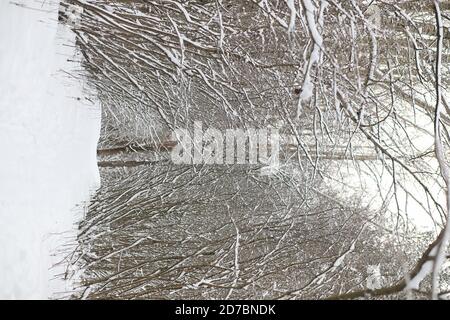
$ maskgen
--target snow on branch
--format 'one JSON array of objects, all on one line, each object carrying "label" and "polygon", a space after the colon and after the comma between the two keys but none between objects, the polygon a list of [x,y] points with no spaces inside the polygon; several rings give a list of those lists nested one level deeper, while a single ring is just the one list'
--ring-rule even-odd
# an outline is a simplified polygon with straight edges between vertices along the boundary
[{"label": "snow on branch", "polygon": [[320,4],[320,8],[318,16],[318,23],[316,23],[316,9],[311,0],[302,0],[305,11],[306,19],[311,39],[313,40],[313,48],[310,54],[308,63],[304,77],[303,83],[300,94],[297,107],[297,119],[301,116],[303,108],[303,104],[311,98],[313,94],[314,87],[311,74],[313,66],[319,63],[321,56],[321,52],[324,50],[323,45],[323,39],[318,29],[323,29],[324,17],[324,11],[328,4],[326,0],[321,0]]}]

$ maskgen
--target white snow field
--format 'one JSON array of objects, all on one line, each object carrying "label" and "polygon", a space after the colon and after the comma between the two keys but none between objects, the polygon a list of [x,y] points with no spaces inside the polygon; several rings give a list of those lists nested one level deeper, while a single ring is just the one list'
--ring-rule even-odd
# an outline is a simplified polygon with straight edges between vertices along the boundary
[{"label": "white snow field", "polygon": [[76,60],[72,32],[65,26],[58,24],[58,1],[50,0],[0,0],[0,246],[0,299],[43,299],[59,297],[71,289],[71,281],[55,280],[56,274],[65,272],[64,263],[52,268],[62,258],[61,254],[54,256],[56,250],[75,242],[76,222],[83,217],[83,205],[76,209],[76,205],[88,201],[91,191],[99,186],[99,175],[96,160],[96,146],[100,129],[100,113],[98,105],[89,101],[83,91],[83,81],[70,76],[80,65],[69,60]]}]

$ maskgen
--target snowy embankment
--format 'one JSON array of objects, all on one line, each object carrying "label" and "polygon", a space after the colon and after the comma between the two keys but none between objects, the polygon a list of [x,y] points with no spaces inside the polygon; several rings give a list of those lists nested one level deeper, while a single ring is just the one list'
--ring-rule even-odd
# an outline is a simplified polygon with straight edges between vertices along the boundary
[{"label": "snowy embankment", "polygon": [[88,200],[91,192],[100,183],[96,159],[96,148],[100,127],[100,114],[98,106],[86,97],[81,80],[70,76],[71,71],[78,70],[79,66],[75,61],[74,36],[68,28],[58,24],[58,1],[19,0],[14,2],[0,0],[0,153],[0,298],[10,299],[17,298],[29,299],[55,297],[61,292],[71,289],[70,281],[53,280],[57,274],[64,272],[64,264],[52,268],[63,256],[53,254],[62,247],[75,241],[76,223],[83,215],[83,206],[76,209],[76,205]]}]

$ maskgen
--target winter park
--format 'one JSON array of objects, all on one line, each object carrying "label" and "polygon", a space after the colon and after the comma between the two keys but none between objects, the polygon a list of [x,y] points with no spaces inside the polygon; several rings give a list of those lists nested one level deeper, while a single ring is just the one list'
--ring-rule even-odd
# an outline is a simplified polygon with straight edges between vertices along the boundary
[{"label": "winter park", "polygon": [[[450,295],[450,1],[437,0],[0,0],[0,151],[0,300],[449,300]],[[206,316],[216,310],[180,304],[177,314]],[[262,305],[244,307],[260,313],[273,307]]]}]

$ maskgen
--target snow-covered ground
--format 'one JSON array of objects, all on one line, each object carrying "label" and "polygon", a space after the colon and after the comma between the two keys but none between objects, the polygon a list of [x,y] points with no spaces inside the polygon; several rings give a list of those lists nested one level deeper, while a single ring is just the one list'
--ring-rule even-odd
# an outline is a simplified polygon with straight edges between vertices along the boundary
[{"label": "snow-covered ground", "polygon": [[74,36],[68,28],[57,23],[58,1],[18,0],[14,1],[0,0],[0,209],[0,298],[8,299],[19,298],[29,299],[54,297],[59,292],[70,289],[70,281],[51,280],[56,274],[64,271],[63,266],[51,268],[62,256],[51,256],[60,245],[70,243],[75,234],[76,222],[82,217],[83,208],[76,209],[76,205],[88,200],[90,192],[99,185],[99,175],[96,160],[96,148],[100,127],[100,112],[97,104],[86,98],[82,81],[68,75],[72,71],[79,68],[78,64],[67,60],[76,59],[73,44]]}]

